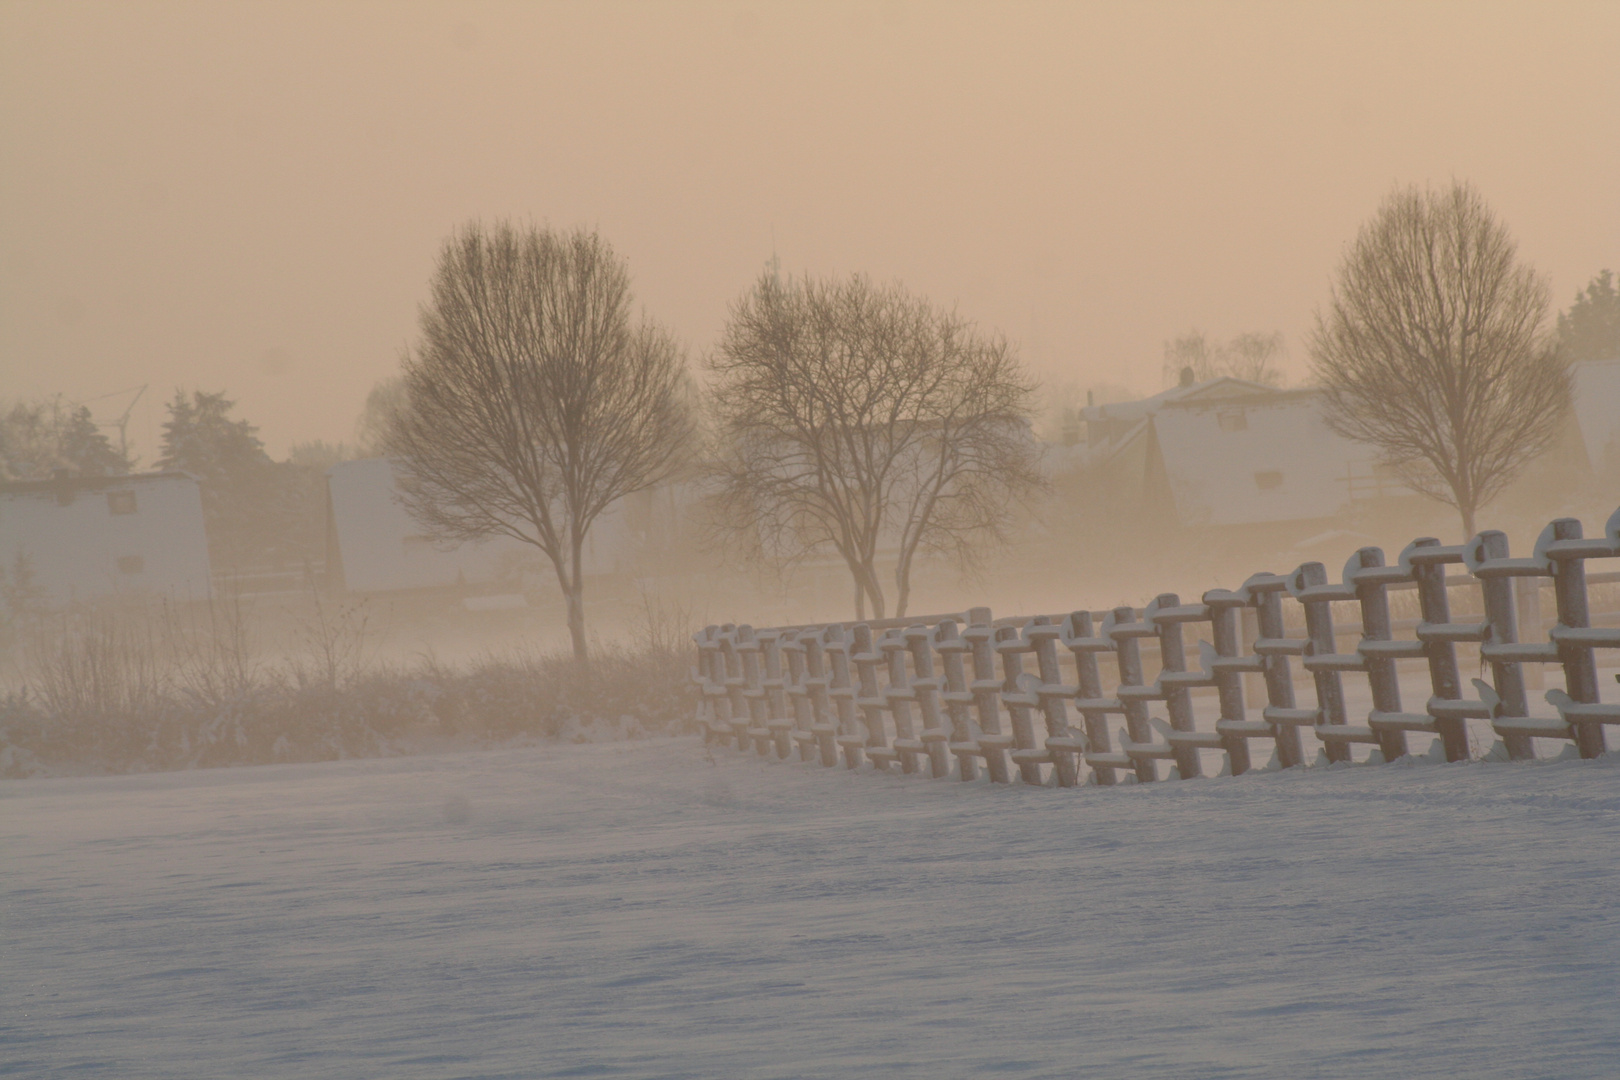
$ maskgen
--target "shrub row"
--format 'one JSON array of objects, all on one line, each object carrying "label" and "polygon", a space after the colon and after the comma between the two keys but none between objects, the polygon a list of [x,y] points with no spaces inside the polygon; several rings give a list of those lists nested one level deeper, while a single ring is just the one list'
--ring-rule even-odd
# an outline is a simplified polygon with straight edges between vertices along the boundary
[{"label": "shrub row", "polygon": [[[0,778],[69,773],[117,773],[284,762],[309,762],[413,752],[446,739],[477,746],[524,737],[548,739],[598,737],[599,733],[630,737],[689,732],[695,711],[685,649],[663,646],[599,646],[587,671],[562,655],[490,656],[458,669],[427,661],[413,667],[371,669],[341,680],[310,681],[293,668],[265,668],[227,693],[201,694],[181,681],[163,682],[156,691],[75,699],[41,694],[25,685],[0,696]],[[95,706],[96,701],[121,701],[121,707]]]}]

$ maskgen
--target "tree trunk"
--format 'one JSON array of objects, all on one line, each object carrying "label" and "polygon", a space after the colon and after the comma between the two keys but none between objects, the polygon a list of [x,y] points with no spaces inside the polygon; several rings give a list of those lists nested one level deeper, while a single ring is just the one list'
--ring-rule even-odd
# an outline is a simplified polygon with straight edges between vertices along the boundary
[{"label": "tree trunk", "polygon": [[589,664],[583,603],[582,538],[575,537],[572,547],[572,561],[570,579],[567,585],[567,618],[572,642],[575,661],[582,667]]},{"label": "tree trunk", "polygon": [[1464,505],[1459,507],[1464,533],[1463,542],[1466,543],[1476,535],[1476,508],[1472,505]]},{"label": "tree trunk", "polygon": [[866,590],[872,601],[873,619],[885,619],[885,607],[883,594],[875,570],[869,559],[862,567]]}]

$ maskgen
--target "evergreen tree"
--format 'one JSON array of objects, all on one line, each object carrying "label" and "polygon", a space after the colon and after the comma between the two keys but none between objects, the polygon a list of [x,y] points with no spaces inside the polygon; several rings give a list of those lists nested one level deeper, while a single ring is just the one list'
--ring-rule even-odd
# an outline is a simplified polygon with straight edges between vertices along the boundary
[{"label": "evergreen tree", "polygon": [[229,414],[236,405],[223,394],[197,391],[188,399],[183,391],[178,391],[167,407],[169,418],[163,425],[162,452],[157,463],[160,468],[187,471],[205,484],[228,485],[242,480],[271,464],[256,427],[244,419],[232,419]]},{"label": "evergreen tree", "polygon": [[123,475],[131,471],[132,463],[125,454],[114,448],[105,434],[98,429],[87,406],[65,407],[58,400],[49,402],[18,402],[0,414],[0,480],[34,480],[47,479],[64,472],[72,476],[96,476]]},{"label": "evergreen tree", "polygon": [[240,569],[284,561],[290,514],[286,470],[268,456],[253,424],[230,415],[236,404],[222,393],[178,391],[167,407],[169,417],[164,426],[158,468],[185,471],[200,482],[211,557],[217,569]]},{"label": "evergreen tree", "polygon": [[131,463],[124,454],[112,446],[106,434],[97,427],[88,408],[81,406],[65,416],[59,428],[58,453],[64,464],[74,475],[89,476],[125,475],[131,471]]},{"label": "evergreen tree", "polygon": [[1568,362],[1578,362],[1620,360],[1620,294],[1611,271],[1605,269],[1592,279],[1587,288],[1579,293],[1568,311],[1557,316],[1557,333],[1560,350]]}]

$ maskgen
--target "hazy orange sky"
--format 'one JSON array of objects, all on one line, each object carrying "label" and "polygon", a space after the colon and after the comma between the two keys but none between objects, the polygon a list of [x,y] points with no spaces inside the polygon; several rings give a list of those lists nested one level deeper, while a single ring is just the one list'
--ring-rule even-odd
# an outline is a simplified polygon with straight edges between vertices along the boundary
[{"label": "hazy orange sky", "polygon": [[[442,238],[460,221],[504,216],[599,228],[629,261],[639,301],[701,355],[774,249],[785,271],[894,278],[1017,340],[1033,369],[1050,379],[1158,390],[1163,341],[1193,326],[1223,338],[1248,329],[1283,331],[1298,369],[1313,310],[1324,301],[1341,250],[1394,184],[1472,180],[1519,239],[1522,255],[1550,277],[1560,309],[1602,267],[1620,267],[1620,3],[1422,4],[872,4],[70,3],[0,3],[0,398],[88,398],[150,383],[130,431],[149,464],[164,403],[177,387],[227,390],[278,456],[294,441],[349,439],[368,388],[397,369]],[[106,419],[128,398],[93,403]]]}]

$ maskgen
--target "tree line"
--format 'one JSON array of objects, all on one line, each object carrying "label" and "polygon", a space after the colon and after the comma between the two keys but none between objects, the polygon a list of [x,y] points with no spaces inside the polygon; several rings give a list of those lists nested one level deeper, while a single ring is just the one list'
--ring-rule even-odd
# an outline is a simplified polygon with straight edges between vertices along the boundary
[{"label": "tree line", "polygon": [[[227,572],[320,562],[324,552],[324,470],[348,454],[348,448],[315,442],[296,445],[283,462],[271,459],[254,424],[232,415],[236,404],[222,392],[177,390],[168,404],[153,468],[188,472],[199,480],[211,563],[218,570]],[[64,477],[99,477],[127,475],[137,467],[133,453],[118,446],[97,426],[88,407],[55,401],[14,403],[0,412],[0,481],[41,481]]]},{"label": "tree line", "polygon": [[[393,456],[403,472],[402,500],[427,535],[449,542],[501,534],[531,545],[551,563],[563,595],[576,659],[587,659],[583,556],[590,529],[622,497],[682,476],[706,483],[715,537],[747,557],[783,566],[829,551],[847,567],[857,615],[905,615],[918,556],[943,553],[968,566],[975,552],[1007,541],[1016,512],[1042,491],[1041,452],[1033,433],[1038,388],[1006,338],[903,288],[859,276],[786,278],[769,268],[731,306],[723,335],[699,367],[702,387],[680,342],[634,306],[626,261],[596,232],[499,223],[463,225],[443,243],[420,319],[419,340],[403,354],[400,378],[373,391],[362,425],[370,449]],[[1479,511],[1555,439],[1570,404],[1570,365],[1577,360],[1620,358],[1620,303],[1610,271],[1601,272],[1552,325],[1547,280],[1519,259],[1511,234],[1470,185],[1392,191],[1347,249],[1306,346],[1329,426],[1376,449],[1415,489],[1453,506],[1470,536]],[[224,394],[175,394],[158,466],[189,470],[202,480],[211,544],[226,563],[263,555],[277,544],[313,550],[309,536],[294,540],[274,522],[312,494],[338,449],[316,445],[285,463],[271,462],[252,425],[232,417]],[[0,421],[0,466],[14,479],[58,467],[90,473],[128,470],[82,409],[46,413],[17,405]],[[1165,344],[1165,371],[1278,384],[1281,336],[1247,333],[1222,344],[1194,331]]]}]

